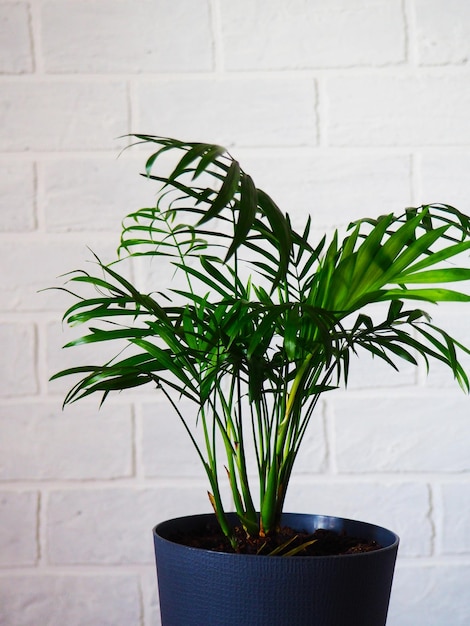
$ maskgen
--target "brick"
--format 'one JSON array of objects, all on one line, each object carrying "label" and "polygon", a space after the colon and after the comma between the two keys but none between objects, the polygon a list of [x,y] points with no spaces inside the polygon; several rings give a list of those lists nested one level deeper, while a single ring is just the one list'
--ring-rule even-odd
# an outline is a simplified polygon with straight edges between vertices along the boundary
[{"label": "brick", "polygon": [[461,146],[470,143],[470,126],[466,123],[468,110],[470,106],[470,93],[467,76],[442,74],[408,76],[372,75],[344,76],[326,79],[326,90],[328,102],[328,142],[335,146]]},{"label": "brick", "polygon": [[[467,307],[463,304],[456,303],[450,304],[440,303],[437,309],[431,310],[432,322],[441,328],[446,329],[449,334],[466,347],[470,348],[470,330],[468,322],[468,312]],[[431,389],[440,388],[449,388],[456,389],[457,383],[450,368],[439,362],[433,364],[429,372],[424,380],[424,384]],[[460,362],[470,379],[470,355],[458,349],[457,354]],[[468,293],[468,289],[462,283],[456,287]],[[463,266],[467,266],[468,253],[461,261]]]},{"label": "brick", "polygon": [[[357,356],[352,354],[350,359],[348,380],[346,385],[348,390],[387,388],[392,388],[409,387],[415,385],[418,375],[418,369],[413,365],[407,362],[402,363],[398,372],[394,370],[392,371],[389,365],[379,358],[372,358],[372,355],[363,350],[358,350]],[[385,319],[386,314],[384,314],[381,319]],[[348,326],[352,327],[351,321]]]},{"label": "brick", "polygon": [[[374,357],[364,349],[357,347],[357,354],[350,353],[349,371],[346,386],[342,380],[339,388],[343,390],[371,390],[379,388],[387,390],[386,394],[391,394],[390,389],[395,388],[411,387],[416,385],[419,375],[419,368],[405,360],[400,363],[395,359],[400,371],[392,370],[389,364],[380,358]],[[386,319],[389,308],[388,301],[370,306],[363,312],[370,316],[374,324],[380,324]],[[359,315],[355,313],[348,322],[346,328],[352,328]],[[325,399],[328,403],[328,395]]]},{"label": "brick", "polygon": [[22,566],[35,565],[38,557],[37,532],[36,526],[37,522],[38,494],[34,492],[25,492],[1,491],[0,496],[0,566],[4,567],[11,566]]},{"label": "brick", "polygon": [[142,591],[144,608],[144,612],[146,616],[148,625],[151,626],[161,626],[159,600],[157,586],[157,580],[155,574],[155,567],[148,567],[142,577]]},{"label": "brick", "polygon": [[310,78],[254,79],[241,78],[237,80],[196,80],[190,83],[179,80],[163,82],[142,81],[137,87],[137,116],[140,132],[155,133],[166,136],[173,136],[190,141],[206,141],[224,145],[261,146],[313,145],[317,142],[315,105],[316,95],[314,82]]},{"label": "brick", "polygon": [[98,410],[98,404],[84,403],[68,406],[62,413],[60,402],[54,403],[17,404],[3,407],[3,416],[0,422],[0,446],[2,461],[0,469],[0,480],[80,480],[121,478],[130,476],[133,470],[133,443],[132,420],[129,407],[116,405],[105,406]]},{"label": "brick", "polygon": [[442,626],[450,623],[454,626],[467,626],[470,620],[470,607],[467,590],[470,579],[470,566],[466,564],[442,564],[434,565],[424,564],[402,565],[399,560],[395,574],[387,626],[414,626],[421,624],[428,626]]},{"label": "brick", "polygon": [[283,150],[276,154],[260,155],[241,152],[237,155],[244,169],[252,175],[257,186],[267,192],[283,210],[288,212],[296,228],[303,231],[307,215],[311,216],[313,226],[318,228],[344,225],[348,225],[350,221],[367,216],[376,217],[387,212],[400,212],[410,204],[410,158],[406,155],[390,155],[355,153],[346,155],[335,151],[326,151],[304,154]]},{"label": "brick", "polygon": [[242,0],[236,3],[221,3],[222,31],[226,69],[231,70],[257,70],[348,67],[355,66],[377,66],[402,63],[405,58],[405,45],[403,15],[398,0],[377,0],[373,2],[338,0],[326,4],[318,0],[307,2],[296,0],[286,3],[281,0]]},{"label": "brick", "polygon": [[0,622],[12,626],[31,626],[36,625],[61,626],[84,626],[92,624],[103,626],[136,626],[141,623],[141,608],[138,576],[131,573],[117,574],[48,574],[41,576],[22,575],[9,572],[7,577],[2,577],[0,587]]},{"label": "brick", "polygon": [[354,473],[371,472],[457,472],[470,470],[470,422],[468,418],[468,398],[457,391],[453,394],[442,395],[419,392],[408,396],[400,395],[388,396],[375,394],[359,398],[351,393],[328,398],[334,413],[336,448],[334,454],[340,472]]},{"label": "brick", "polygon": [[[59,1],[45,2],[42,15],[43,28],[42,32],[46,71],[51,72],[69,73],[78,72],[132,72],[136,73],[147,72],[210,71],[213,65],[209,5],[207,0],[195,4],[190,0],[176,0],[172,2],[143,0],[137,3],[130,0],[97,0],[84,3],[79,0],[65,2]],[[73,22],[73,30],[66,26]]]},{"label": "brick", "polygon": [[[167,486],[153,489],[111,488],[106,489],[55,491],[50,494],[47,510],[47,531],[48,561],[53,564],[149,564],[154,562],[152,535],[152,528],[161,521],[182,515],[211,512],[205,483],[198,486]],[[112,520],[112,524],[103,523],[103,520]]]},{"label": "brick", "polygon": [[[142,457],[145,475],[149,477],[196,477],[205,480],[206,475],[202,468],[201,463],[184,428],[168,402],[163,399],[159,402],[143,404]],[[295,471],[299,473],[307,473],[318,472],[324,469],[326,450],[322,421],[322,415],[320,407],[312,419],[303,441],[303,445],[296,460]],[[196,411],[189,401],[178,401],[178,408],[186,418],[193,434],[204,452],[202,425],[196,423]],[[251,427],[246,426],[246,439],[247,461],[250,474],[256,476],[255,455],[250,437]],[[219,468],[227,466],[223,445],[219,440],[218,449],[220,453]],[[255,478],[252,485],[256,484]]]},{"label": "brick", "polygon": [[[122,350],[124,343],[119,341],[106,344],[101,342],[63,348],[68,342],[90,333],[85,325],[81,325],[71,328],[60,323],[60,315],[57,315],[57,321],[46,325],[46,352],[47,374],[48,379],[57,372],[69,368],[88,364],[103,365]],[[48,390],[51,394],[63,396],[80,380],[80,375],[72,375],[56,379],[48,382]],[[93,408],[97,410],[100,399],[100,393],[94,397]],[[64,303],[64,311],[74,301],[70,298],[66,306]],[[110,394],[115,398],[117,394]],[[130,395],[124,396],[130,399]]]},{"label": "brick", "polygon": [[0,74],[16,74],[29,73],[33,71],[33,67],[32,44],[29,23],[29,11],[27,3],[7,3],[0,4]]},{"label": "brick", "polygon": [[0,231],[7,232],[20,232],[33,231],[36,225],[35,204],[35,175],[33,163],[15,162],[1,162],[2,177],[0,179]]},{"label": "brick", "polygon": [[396,483],[387,482],[381,483],[375,480],[362,482],[341,481],[336,478],[299,478],[294,476],[288,491],[284,510],[305,513],[328,515],[356,519],[386,527],[400,536],[400,555],[406,557],[430,555],[433,528],[428,517],[429,501],[427,485],[403,481]]},{"label": "brick", "polygon": [[[206,475],[196,452],[185,429],[168,401],[163,398],[159,402],[151,403],[145,403],[142,408],[142,459],[145,476],[150,477],[195,477],[205,480]],[[199,444],[202,445],[201,426],[196,426],[196,411],[189,401],[178,401],[178,408],[188,420]]]},{"label": "brick", "polygon": [[150,184],[139,175],[143,168],[144,160],[109,157],[95,158],[63,160],[51,160],[43,163],[42,172],[44,179],[44,208],[47,230],[51,232],[80,231],[84,230],[111,231],[118,238],[121,228],[121,224],[123,217],[144,205],[153,206],[156,186]]},{"label": "brick", "polygon": [[0,359],[0,396],[7,397],[15,397],[38,393],[38,384],[36,370],[36,352],[34,327],[30,324],[8,323],[0,323],[0,343],[3,353],[8,355],[8,359]]},{"label": "brick", "polygon": [[453,152],[445,154],[426,153],[421,155],[419,170],[421,184],[420,203],[443,203],[453,205],[466,214],[470,214],[470,201],[468,191],[468,172],[470,168],[470,154],[466,152]]},{"label": "brick", "polygon": [[320,402],[317,406],[302,441],[300,450],[296,459],[293,472],[294,476],[319,473],[325,470],[327,462],[327,453],[328,445],[325,432],[323,412],[323,404]]},{"label": "brick", "polygon": [[453,482],[443,483],[439,484],[438,493],[436,499],[439,510],[437,529],[437,535],[438,541],[437,550],[439,554],[446,555],[464,555],[468,556],[470,553],[470,539],[468,535],[468,521],[470,518],[470,483],[461,480]]},{"label": "brick", "polygon": [[[115,258],[115,251],[117,244],[117,236],[108,242],[99,239],[94,235],[89,235],[80,242],[62,237],[60,241],[56,239],[32,239],[24,238],[15,242],[11,240],[3,242],[0,260],[0,273],[3,278],[3,288],[0,294],[0,310],[11,310],[32,311],[58,309],[62,311],[71,304],[71,297],[59,291],[40,291],[53,286],[62,287],[67,278],[58,278],[65,273],[80,268],[86,268],[87,264],[93,257],[87,246],[99,253],[103,261]],[[34,272],[30,263],[25,263],[25,259],[34,260]],[[11,268],[15,268],[15,273],[11,272]]]},{"label": "brick", "polygon": [[119,142],[115,139],[127,132],[127,107],[126,90],[123,83],[114,81],[91,82],[93,81],[73,82],[67,81],[9,82],[3,83],[0,99],[0,150],[9,151],[38,150],[88,150],[119,149]]},{"label": "brick", "polygon": [[425,65],[468,64],[470,57],[470,5],[464,0],[415,0],[415,9],[416,31],[419,57],[420,62]]}]

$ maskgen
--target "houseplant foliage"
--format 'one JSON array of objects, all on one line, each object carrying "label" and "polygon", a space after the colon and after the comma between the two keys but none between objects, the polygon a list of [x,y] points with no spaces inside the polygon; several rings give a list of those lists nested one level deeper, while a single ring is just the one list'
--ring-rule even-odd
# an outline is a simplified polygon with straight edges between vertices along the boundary
[{"label": "houseplant foliage", "polygon": [[[399,361],[428,364],[434,359],[447,365],[464,391],[469,391],[469,380],[459,360],[459,353],[470,351],[433,323],[429,314],[415,305],[445,301],[470,302],[470,296],[454,285],[469,280],[470,218],[449,205],[430,205],[352,223],[342,236],[337,231],[314,242],[310,218],[298,233],[289,219],[222,146],[137,134],[135,140],[153,147],[143,175],[159,184],[156,205],[137,210],[124,219],[118,259],[107,266],[96,256],[96,272],[78,271],[70,276],[67,289],[77,296],[63,317],[70,325],[85,324],[87,332],[66,346],[102,342],[116,342],[116,357],[103,364],[69,368],[53,376],[79,375],[79,379],[66,396],[65,404],[98,392],[104,401],[109,393],[150,383],[164,394],[189,435],[208,477],[210,500],[221,528],[235,551],[239,549],[221,495],[221,481],[228,479],[237,516],[248,537],[265,538],[277,531],[293,466],[307,426],[322,394],[347,382],[352,356],[364,350],[397,370]],[[142,293],[119,269],[123,258],[149,257],[156,266],[164,256],[184,278],[184,285],[158,292]],[[188,398],[197,408],[197,422],[181,412],[180,397]],[[171,173],[163,176],[158,166],[169,155],[178,157]],[[76,294],[78,283],[85,284],[88,296]],[[195,428],[202,430],[202,445],[195,435]]]}]

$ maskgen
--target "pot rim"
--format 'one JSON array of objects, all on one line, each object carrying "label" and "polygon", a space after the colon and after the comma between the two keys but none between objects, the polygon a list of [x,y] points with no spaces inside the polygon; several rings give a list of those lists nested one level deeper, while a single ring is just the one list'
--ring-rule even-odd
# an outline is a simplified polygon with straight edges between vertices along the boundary
[{"label": "pot rim", "polygon": [[[397,550],[400,539],[396,533],[382,526],[365,521],[336,516],[319,514],[284,512],[281,519],[288,518],[297,518],[299,522],[303,519],[313,519],[321,524],[315,523],[314,528],[330,528],[334,530],[339,530],[343,527],[353,526],[362,527],[373,537],[378,533],[385,535],[388,539],[383,547],[372,551],[347,554],[316,556],[290,556],[274,555],[276,556],[223,552],[190,546],[170,540],[162,534],[165,528],[178,523],[188,525],[192,522],[200,522],[216,519],[214,513],[206,513],[181,516],[161,521],[152,530],[154,539],[175,546],[179,546],[180,549],[218,555],[228,558],[263,558],[267,556],[271,559],[319,560],[323,560],[347,558],[371,558],[375,555],[390,551]],[[236,513],[232,512],[226,514],[229,520],[238,520]],[[292,524],[292,521],[286,523]]]}]

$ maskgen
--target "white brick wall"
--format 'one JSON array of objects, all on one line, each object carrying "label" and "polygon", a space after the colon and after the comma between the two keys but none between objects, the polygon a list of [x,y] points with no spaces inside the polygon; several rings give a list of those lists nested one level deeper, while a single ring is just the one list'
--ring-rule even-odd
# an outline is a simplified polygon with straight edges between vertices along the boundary
[{"label": "white brick wall", "polygon": [[[62,293],[37,291],[56,283],[56,276],[84,264],[89,246],[107,260],[116,248],[119,224],[124,214],[153,199],[154,188],[138,176],[142,162],[139,149],[116,160],[127,132],[144,132],[226,143],[256,178],[300,224],[310,212],[316,230],[342,225],[365,214],[374,215],[426,202],[448,202],[470,213],[470,4],[465,0],[35,0],[0,0],[0,602],[0,624],[7,626],[157,626],[159,622],[150,527],[166,517],[208,509],[204,478],[187,442],[171,454],[170,447],[182,434],[168,410],[149,390],[117,397],[99,411],[95,401],[61,410],[65,382],[48,383],[49,374],[74,362],[77,355],[62,351],[61,315],[69,300]],[[287,501],[290,510],[337,514],[377,522],[400,532],[402,545],[389,619],[389,626],[467,626],[470,622],[470,405],[444,370],[437,366],[428,378],[407,365],[396,375],[364,359],[356,365],[349,391],[327,395],[312,425]],[[469,310],[450,306],[435,311],[437,321],[447,322],[460,338],[470,344]]]}]

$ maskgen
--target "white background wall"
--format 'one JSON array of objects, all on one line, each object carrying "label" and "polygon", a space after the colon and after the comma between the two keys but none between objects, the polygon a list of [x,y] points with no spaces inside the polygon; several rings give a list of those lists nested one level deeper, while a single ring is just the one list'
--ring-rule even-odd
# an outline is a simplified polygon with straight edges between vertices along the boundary
[{"label": "white background wall", "polygon": [[[60,411],[66,383],[48,383],[52,372],[74,363],[77,355],[62,351],[61,315],[70,300],[62,293],[37,291],[60,282],[55,277],[90,260],[88,245],[106,259],[117,246],[119,221],[129,211],[153,200],[154,188],[138,175],[146,155],[137,150],[116,159],[127,132],[145,132],[227,144],[249,172],[299,223],[309,211],[317,229],[347,224],[348,220],[429,202],[446,202],[470,212],[470,2],[461,0],[0,0],[0,414],[0,624],[8,626],[154,626],[159,623],[151,535],[152,525],[170,516],[207,510],[204,480],[179,425],[153,390],[114,398],[98,413],[97,399]],[[395,529],[403,538],[389,618],[389,626],[468,626],[470,619],[470,401],[439,366],[426,378],[423,371],[404,366],[398,375],[370,361],[358,362],[349,392],[329,395],[314,421],[287,502],[287,509],[357,517]],[[442,307],[434,316],[470,344],[468,307]]]}]

